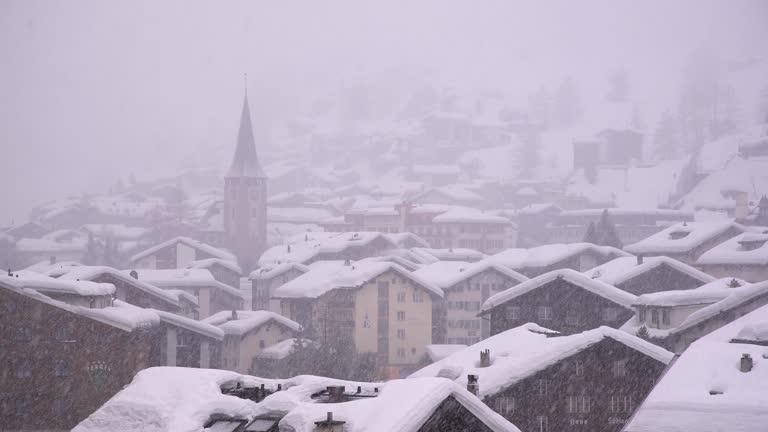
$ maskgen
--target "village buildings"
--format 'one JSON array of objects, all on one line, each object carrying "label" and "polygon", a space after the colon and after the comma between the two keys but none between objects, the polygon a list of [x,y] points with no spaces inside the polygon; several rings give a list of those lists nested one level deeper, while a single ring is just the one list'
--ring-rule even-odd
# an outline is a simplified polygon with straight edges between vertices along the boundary
[{"label": "village buildings", "polygon": [[640,255],[636,257],[620,257],[584,272],[590,277],[605,282],[632,294],[639,295],[661,291],[686,290],[699,287],[715,280],[714,277],[691,266],[666,256],[646,257]]}]

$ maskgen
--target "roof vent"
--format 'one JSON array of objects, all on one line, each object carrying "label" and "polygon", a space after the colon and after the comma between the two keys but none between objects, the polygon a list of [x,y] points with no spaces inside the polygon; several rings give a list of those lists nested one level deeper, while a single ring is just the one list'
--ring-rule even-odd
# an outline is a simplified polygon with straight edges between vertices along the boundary
[{"label": "roof vent", "polygon": [[491,365],[490,355],[490,351],[489,349],[485,349],[485,350],[480,351],[480,363],[479,367],[483,368],[488,367]]},{"label": "roof vent", "polygon": [[639,265],[643,264],[644,260],[644,258],[642,254],[638,254],[636,258],[637,258],[637,265]]},{"label": "roof vent", "polygon": [[467,390],[474,395],[477,396],[479,391],[479,379],[478,375],[471,374],[467,376]]},{"label": "roof vent", "polygon": [[746,354],[743,354],[740,360],[740,371],[744,373],[750,372],[752,370],[753,366],[753,360],[750,354],[744,353]]},{"label": "roof vent", "polygon": [[131,277],[138,280],[139,276],[138,277],[138,272],[134,269],[135,270],[131,270],[129,274]]},{"label": "roof vent", "polygon": [[317,432],[342,432],[343,430],[344,421],[334,420],[333,413],[329,411],[325,420],[315,422],[316,427],[315,430]]}]

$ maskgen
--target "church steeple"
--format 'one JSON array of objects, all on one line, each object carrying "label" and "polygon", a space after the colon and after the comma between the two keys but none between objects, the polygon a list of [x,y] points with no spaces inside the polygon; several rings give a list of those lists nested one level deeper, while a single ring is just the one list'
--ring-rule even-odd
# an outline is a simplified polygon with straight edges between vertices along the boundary
[{"label": "church steeple", "polygon": [[244,97],[236,147],[232,162],[224,178],[244,177],[257,178],[267,178],[259,162],[256,150],[254,137],[251,120],[247,92]]}]

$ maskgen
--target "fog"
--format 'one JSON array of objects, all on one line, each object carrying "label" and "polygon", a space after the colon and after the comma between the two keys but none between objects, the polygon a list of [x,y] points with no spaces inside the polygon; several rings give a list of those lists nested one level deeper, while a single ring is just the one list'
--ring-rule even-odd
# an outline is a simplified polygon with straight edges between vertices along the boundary
[{"label": "fog", "polygon": [[589,2],[436,1],[210,2],[188,1],[57,1],[1,0],[0,9],[0,143],[3,151],[0,179],[6,188],[0,216],[3,225],[24,217],[33,205],[71,193],[104,192],[107,184],[132,173],[141,179],[174,174],[188,168],[211,166],[224,170],[234,143],[245,72],[261,152],[282,146],[269,134],[273,126],[302,114],[316,96],[349,86],[386,89],[375,94],[403,94],[422,85],[466,89],[497,88],[522,102],[541,85],[556,85],[568,76],[577,82],[585,99],[617,69],[628,71],[636,101],[654,113],[677,104],[681,69],[696,49],[738,58],[766,55],[768,3],[761,1],[690,1],[668,2],[593,1]]}]

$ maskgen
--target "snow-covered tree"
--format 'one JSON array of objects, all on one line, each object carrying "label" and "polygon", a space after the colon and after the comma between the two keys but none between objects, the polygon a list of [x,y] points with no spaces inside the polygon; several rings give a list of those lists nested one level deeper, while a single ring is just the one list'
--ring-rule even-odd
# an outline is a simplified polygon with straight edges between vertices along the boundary
[{"label": "snow-covered tree", "polygon": [[587,229],[585,236],[584,241],[598,245],[622,248],[623,246],[609,213],[606,208],[603,212],[599,221],[595,224],[591,222]]}]

